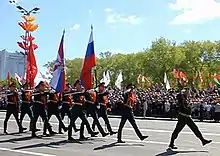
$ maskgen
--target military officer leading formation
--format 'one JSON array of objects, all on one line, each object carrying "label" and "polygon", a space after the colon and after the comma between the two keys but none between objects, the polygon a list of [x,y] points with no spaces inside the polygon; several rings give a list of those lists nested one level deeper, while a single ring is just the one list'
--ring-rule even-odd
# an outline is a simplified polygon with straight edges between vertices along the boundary
[{"label": "military officer leading formation", "polygon": [[[30,119],[30,124],[29,128],[32,137],[38,137],[36,132],[41,130],[35,127],[39,117],[42,118],[43,124],[43,136],[51,136],[58,133],[63,135],[63,131],[68,133],[68,140],[73,140],[72,136],[73,132],[77,133],[79,130],[81,140],[87,139],[84,134],[84,128],[86,128],[91,137],[96,137],[100,132],[103,138],[105,136],[117,134],[118,143],[124,143],[122,136],[122,130],[127,120],[130,122],[140,140],[144,140],[149,137],[141,133],[135,120],[133,110],[135,103],[135,87],[133,84],[129,84],[123,94],[123,98],[124,100],[119,107],[120,109],[121,119],[118,130],[117,132],[113,131],[107,113],[110,109],[107,97],[109,93],[105,88],[105,83],[100,83],[96,89],[85,90],[82,86],[80,80],[78,80],[71,86],[70,84],[66,84],[66,89],[62,94],[58,93],[51,89],[42,81],[32,90],[27,83],[23,85],[21,91],[17,90],[15,83],[11,83],[6,94],[7,100],[7,109],[4,124],[4,133],[7,134],[7,123],[11,115],[13,114],[16,120],[20,134],[28,128],[23,128],[22,122],[26,113]],[[188,125],[189,127],[201,141],[204,146],[212,141],[210,140],[206,140],[201,133],[191,118],[191,111],[187,101],[187,91],[183,91],[177,96],[179,107],[179,113],[178,122],[174,131],[172,134],[169,147],[173,149],[178,148],[173,144],[178,135],[185,125]],[[59,127],[56,133],[49,122],[52,115],[56,117],[59,122]],[[104,130],[99,121],[99,117],[103,119],[106,125],[108,131]],[[78,117],[81,121],[80,129],[76,128],[75,122]],[[69,119],[69,125],[66,126],[63,121],[66,114]],[[90,124],[87,117],[91,116],[94,121]],[[95,130],[97,126],[98,131]],[[18,116],[20,111],[20,117]]]}]

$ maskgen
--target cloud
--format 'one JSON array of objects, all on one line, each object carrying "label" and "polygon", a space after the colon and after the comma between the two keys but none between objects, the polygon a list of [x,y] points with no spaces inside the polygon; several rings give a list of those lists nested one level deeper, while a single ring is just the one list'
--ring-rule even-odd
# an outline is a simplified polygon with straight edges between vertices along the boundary
[{"label": "cloud", "polygon": [[104,11],[108,13],[109,12],[113,12],[113,9],[109,8],[106,8]]},{"label": "cloud", "polygon": [[74,24],[73,27],[69,28],[72,30],[77,30],[81,27],[80,26],[79,24]]},{"label": "cloud", "polygon": [[179,12],[179,14],[175,17],[171,23],[172,24],[180,25],[183,24],[199,24],[207,21],[212,20],[216,18],[220,18],[220,2],[216,2],[215,0],[175,0],[175,2],[173,3],[169,3],[169,8]]},{"label": "cloud", "polygon": [[139,16],[135,15],[127,15],[120,13],[118,13],[112,9],[108,8],[106,8],[105,11],[107,14],[107,19],[106,19],[108,24],[124,23],[129,24],[136,25],[141,23],[141,18]]}]

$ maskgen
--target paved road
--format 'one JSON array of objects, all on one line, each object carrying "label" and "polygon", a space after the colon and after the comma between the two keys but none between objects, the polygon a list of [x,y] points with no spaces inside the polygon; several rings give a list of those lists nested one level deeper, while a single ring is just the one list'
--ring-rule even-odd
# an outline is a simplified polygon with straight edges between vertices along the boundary
[{"label": "paved road", "polygon": [[[174,151],[167,150],[167,145],[168,145],[170,136],[174,127],[175,127],[176,121],[145,120],[136,120],[143,134],[151,136],[145,141],[140,141],[134,132],[128,122],[123,132],[123,138],[126,143],[124,144],[116,144],[116,136],[111,136],[104,138],[100,137],[94,138],[90,138],[85,141],[81,141],[77,140],[72,142],[66,141],[67,137],[67,134],[50,137],[46,137],[39,139],[30,139],[30,131],[22,134],[15,133],[17,132],[17,126],[13,117],[12,116],[9,122],[8,131],[12,135],[3,135],[3,124],[5,113],[0,111],[0,155],[15,156],[63,156],[70,156],[74,155],[83,156],[117,156],[115,155],[124,156],[165,156],[170,155],[203,156],[218,156],[220,152],[220,124],[212,123],[197,123],[206,138],[213,139],[213,143],[205,147],[202,147],[200,142],[191,132],[187,127],[183,131],[180,135],[176,143],[179,147],[179,149]],[[120,119],[116,118],[111,118],[110,120],[113,128],[117,130]],[[58,121],[52,117],[51,122],[54,130],[57,130]],[[28,127],[29,123],[29,119],[25,117],[24,126]],[[74,134],[73,138],[78,139],[78,134]],[[38,126],[40,129],[42,126],[39,121]],[[78,119],[77,123],[78,127],[80,123]],[[67,118],[64,123],[68,123]],[[39,131],[39,135],[43,134]]]}]

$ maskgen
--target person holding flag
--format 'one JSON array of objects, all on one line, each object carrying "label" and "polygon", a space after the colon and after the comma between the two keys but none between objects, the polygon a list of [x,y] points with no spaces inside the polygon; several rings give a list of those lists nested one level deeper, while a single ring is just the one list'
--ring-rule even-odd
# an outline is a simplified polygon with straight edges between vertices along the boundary
[{"label": "person holding flag", "polygon": [[[50,83],[52,90],[53,88],[56,92],[61,94],[61,102],[59,106],[58,105],[61,117],[61,119],[62,121],[67,113],[68,116],[70,120],[71,118],[71,116],[70,109],[72,105],[72,102],[71,95],[67,94],[71,91],[71,87],[70,84],[66,84],[65,64],[64,59],[64,39],[65,31],[64,29],[63,34],[60,43],[54,69],[53,72],[53,76]],[[65,131],[66,129],[62,123],[63,122],[59,122],[59,134],[62,134],[62,126]],[[79,131],[76,128],[76,126],[74,126],[75,131]]]}]

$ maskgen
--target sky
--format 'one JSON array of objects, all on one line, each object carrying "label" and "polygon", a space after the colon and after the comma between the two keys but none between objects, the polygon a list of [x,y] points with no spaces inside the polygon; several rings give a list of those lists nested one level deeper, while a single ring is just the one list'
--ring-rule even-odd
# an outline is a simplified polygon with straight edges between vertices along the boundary
[{"label": "sky", "polygon": [[[98,56],[100,52],[107,51],[111,51],[115,53],[131,53],[141,51],[145,48],[150,47],[152,41],[160,37],[164,37],[171,40],[175,40],[179,43],[188,40],[220,40],[220,31],[217,30],[220,28],[220,0],[132,0],[113,0],[109,1],[105,0],[18,0],[16,2],[28,10],[34,7],[39,7],[40,11],[36,16],[35,23],[39,24],[39,29],[33,33],[36,43],[39,47],[36,51],[36,57],[40,70],[45,70],[42,66],[47,62],[56,59],[59,44],[62,34],[63,29],[66,29],[65,40],[65,58],[68,59],[79,57],[84,58],[90,34],[90,25],[93,24],[94,32],[95,53]],[[14,5],[10,4],[8,0],[0,0],[0,50],[5,49],[11,52],[21,51],[16,42],[21,40],[20,36],[25,32],[18,26],[18,22],[22,20],[21,15],[17,10]]]}]

